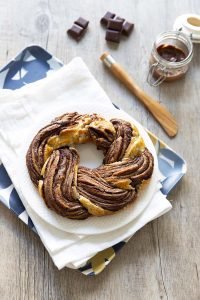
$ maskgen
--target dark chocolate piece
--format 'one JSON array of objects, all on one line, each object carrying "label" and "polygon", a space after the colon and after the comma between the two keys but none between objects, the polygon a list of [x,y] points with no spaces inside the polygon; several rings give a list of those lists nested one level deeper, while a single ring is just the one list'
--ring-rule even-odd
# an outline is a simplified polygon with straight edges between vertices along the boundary
[{"label": "dark chocolate piece", "polygon": [[134,27],[134,24],[132,23],[130,23],[126,21],[123,25],[123,28],[122,33],[127,36],[129,36],[131,33]]},{"label": "dark chocolate piece", "polygon": [[86,29],[89,23],[89,21],[81,17],[79,17],[77,21],[74,22],[74,24],[78,25],[83,28]]},{"label": "dark chocolate piece", "polygon": [[123,27],[123,22],[122,20],[110,19],[108,22],[107,29],[109,29],[119,31],[121,32]]},{"label": "dark chocolate piece", "polygon": [[109,12],[105,12],[107,13],[101,18],[100,23],[103,25],[107,26],[109,20],[114,18],[115,16],[115,14],[108,11]]},{"label": "dark chocolate piece", "polygon": [[116,20],[125,22],[125,19],[118,16],[114,19]]},{"label": "dark chocolate piece", "polygon": [[79,41],[83,35],[85,31],[85,29],[75,24],[73,24],[71,28],[67,31],[68,34],[77,41]]},{"label": "dark chocolate piece", "polygon": [[105,39],[108,41],[112,42],[119,43],[120,41],[121,32],[119,31],[118,31],[107,29],[106,31],[106,35]]}]

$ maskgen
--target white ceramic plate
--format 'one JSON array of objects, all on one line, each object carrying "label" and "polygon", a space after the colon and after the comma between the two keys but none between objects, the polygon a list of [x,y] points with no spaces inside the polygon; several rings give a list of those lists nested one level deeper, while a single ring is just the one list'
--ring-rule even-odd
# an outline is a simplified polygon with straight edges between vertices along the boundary
[{"label": "white ceramic plate", "polygon": [[[77,105],[66,103],[66,105],[54,111],[43,113],[37,117],[40,121],[32,128],[24,139],[24,145],[19,157],[18,172],[20,180],[20,187],[22,194],[22,200],[25,206],[29,205],[35,213],[48,223],[57,228],[66,232],[82,235],[88,235],[101,234],[115,230],[127,224],[137,218],[150,202],[154,194],[157,187],[158,179],[157,173],[158,167],[155,149],[148,135],[141,125],[126,113],[121,110],[116,109],[112,104],[108,105],[100,105],[85,102]],[[110,216],[98,217],[91,217],[85,220],[72,220],[60,216],[46,207],[46,205],[31,181],[27,170],[25,158],[27,150],[33,138],[40,128],[41,128],[47,124],[54,118],[65,113],[75,111],[82,113],[98,113],[107,119],[116,118],[121,118],[125,120],[133,122],[137,127],[144,140],[147,147],[154,156],[155,164],[154,171],[148,185],[143,188],[139,194],[135,202],[124,209]],[[93,154],[91,151],[91,145],[87,144],[84,147],[80,146],[79,151],[82,165],[91,167],[95,167],[102,162],[102,153],[94,149]]]}]

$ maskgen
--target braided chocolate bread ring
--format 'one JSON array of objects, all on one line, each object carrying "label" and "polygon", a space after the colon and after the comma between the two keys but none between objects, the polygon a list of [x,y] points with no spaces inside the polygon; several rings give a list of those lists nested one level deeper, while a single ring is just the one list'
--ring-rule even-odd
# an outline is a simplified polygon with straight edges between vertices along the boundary
[{"label": "braided chocolate bread ring", "polygon": [[[138,191],[144,180],[148,180],[152,174],[154,166],[153,156],[145,146],[144,142],[136,127],[129,122],[119,119],[112,119],[108,121],[96,114],[91,115],[87,114],[82,115],[76,112],[72,113],[67,113],[55,119],[37,133],[29,147],[26,157],[27,166],[31,180],[38,189],[48,208],[52,209],[59,215],[73,219],[85,219],[92,215],[97,216],[109,215],[125,207],[136,199]],[[86,143],[91,142],[95,143],[98,149],[103,151],[104,155],[103,165],[95,169],[90,169],[85,167],[79,166],[80,159],[77,150],[72,146],[81,143]]]}]

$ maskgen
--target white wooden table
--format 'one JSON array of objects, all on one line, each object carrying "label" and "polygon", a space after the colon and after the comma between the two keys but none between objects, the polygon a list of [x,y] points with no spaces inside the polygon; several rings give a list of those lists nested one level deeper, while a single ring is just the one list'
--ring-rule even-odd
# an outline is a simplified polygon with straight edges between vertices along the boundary
[{"label": "white wooden table", "polygon": [[[42,46],[66,63],[77,55],[83,58],[92,72],[113,101],[143,124],[181,154],[186,160],[188,164],[188,172],[184,179],[171,194],[169,198],[173,200],[173,211],[146,226],[136,234],[117,256],[107,269],[99,276],[92,278],[85,277],[78,272],[66,268],[61,271],[57,271],[38,237],[32,232],[7,209],[0,204],[0,300],[17,299],[46,299],[60,300],[95,299],[137,299],[146,300],[169,299],[192,300],[200,299],[200,284],[199,280],[200,264],[200,190],[199,177],[200,115],[200,46],[195,46],[195,53],[191,68],[185,78],[170,84],[164,84],[158,88],[152,88],[146,82],[149,55],[153,41],[160,32],[171,29],[176,16],[189,12],[200,13],[200,0],[165,1],[161,0],[128,0],[124,1],[116,0],[83,0],[0,0],[0,66],[4,64],[23,48],[30,44],[38,44]],[[175,115],[179,125],[179,133],[177,137],[170,140],[151,116],[130,93],[109,74],[98,60],[104,50],[109,50],[118,61],[125,66],[134,77],[141,87],[168,107],[171,112]],[[105,33],[98,21],[107,10],[113,11],[135,23],[135,30],[129,39],[124,39],[118,47],[108,46],[103,38]],[[89,31],[80,43],[75,42],[66,36],[66,29],[70,27],[74,20],[81,15],[90,20]]]}]

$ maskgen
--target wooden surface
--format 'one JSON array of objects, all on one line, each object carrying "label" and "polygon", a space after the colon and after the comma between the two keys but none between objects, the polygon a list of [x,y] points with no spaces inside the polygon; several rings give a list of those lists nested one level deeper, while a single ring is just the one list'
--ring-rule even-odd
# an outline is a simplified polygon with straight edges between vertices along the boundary
[{"label": "wooden surface", "polygon": [[[127,299],[146,300],[169,299],[200,299],[200,286],[199,282],[200,266],[200,192],[199,177],[200,113],[200,46],[195,47],[195,53],[191,68],[185,78],[174,83],[164,84],[159,88],[151,88],[146,82],[149,55],[153,41],[158,33],[172,28],[173,21],[179,14],[192,12],[200,13],[200,0],[184,0],[180,1],[158,0],[94,0],[5,0],[0,0],[0,65],[3,65],[24,47],[30,44],[39,44],[54,54],[66,63],[77,55],[82,57],[112,100],[165,141],[185,158],[188,164],[188,172],[184,179],[171,194],[169,198],[174,200],[172,211],[164,216],[146,226],[135,235],[103,273],[93,278],[88,278],[75,271],[66,268],[59,272],[54,266],[38,237],[32,232],[7,209],[0,205],[0,299],[4,300],[11,299],[23,300],[32,299],[74,300],[81,299],[114,299],[118,300]],[[179,126],[179,132],[176,138],[170,140],[158,125],[136,99],[112,77],[99,60],[99,56],[107,49],[130,72],[141,87],[168,107],[177,119]],[[135,23],[135,30],[130,39],[124,39],[118,47],[106,45],[104,38],[104,31],[99,24],[99,19],[107,10],[111,10]],[[78,44],[66,36],[65,31],[72,23],[80,15],[90,20],[89,30],[83,40]]]}]

